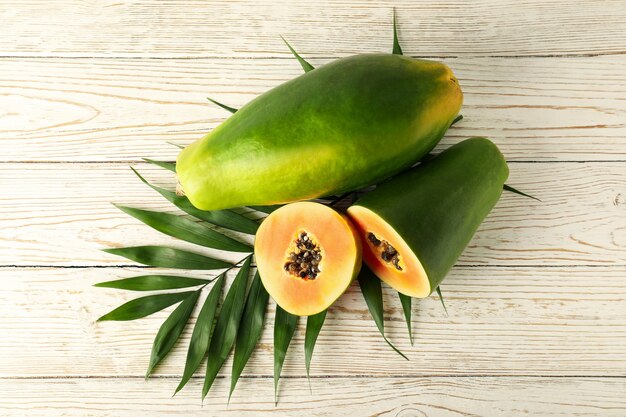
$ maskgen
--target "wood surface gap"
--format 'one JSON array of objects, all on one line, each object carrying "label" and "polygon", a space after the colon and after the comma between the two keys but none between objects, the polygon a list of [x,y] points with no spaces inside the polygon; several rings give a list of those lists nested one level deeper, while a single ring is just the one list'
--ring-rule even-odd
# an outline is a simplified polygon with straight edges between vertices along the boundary
[{"label": "wood surface gap", "polygon": [[[575,375],[529,374],[450,374],[446,375],[438,374],[398,373],[391,375],[363,374],[354,373],[349,375],[333,374],[317,375],[282,375],[281,379],[301,380],[306,379],[322,380],[327,379],[393,379],[416,378],[443,379],[476,379],[474,378],[495,379],[515,378],[524,379],[591,379],[595,378],[618,379],[626,379],[626,375],[584,374]],[[59,380],[100,379],[104,380],[117,379],[129,379],[146,380],[145,375],[119,374],[114,375],[56,375],[52,376],[44,375],[40,376],[36,375],[22,376],[0,376],[0,380]],[[180,380],[183,375],[160,375],[156,374],[150,376],[148,380]],[[240,375],[240,379],[246,379],[250,380],[259,379],[273,379],[274,375],[244,375]],[[199,380],[203,380],[205,375],[194,374],[190,379]],[[228,380],[231,376],[223,375],[218,375],[215,379]]]},{"label": "wood surface gap", "polygon": [[[626,267],[626,264],[609,264],[605,265],[591,264],[518,264],[520,265],[512,264],[461,264],[453,266],[456,268],[489,268],[493,269],[504,268],[526,268],[530,269],[545,268],[603,268],[618,269]],[[52,264],[46,265],[4,265],[0,264],[0,269],[114,269],[137,268],[147,270],[157,270],[162,268],[138,264],[95,265],[56,265]],[[251,263],[251,267],[256,268],[256,263]],[[240,266],[235,266],[231,269],[236,270]]]},{"label": "wood surface gap", "polygon": [[[0,59],[65,59],[116,60],[120,59],[137,60],[204,60],[208,59],[215,60],[232,60],[233,56],[223,55],[178,56],[174,56],[126,55],[115,55],[111,56],[93,55],[67,55],[60,54],[56,55],[0,55]],[[475,54],[453,55],[449,54],[433,55],[406,54],[405,56],[415,59],[444,59],[473,58],[501,58],[510,59],[533,58],[584,58],[608,56],[622,55],[626,55],[626,51],[616,51],[612,52],[584,53],[544,54],[517,55],[495,54]],[[293,61],[293,56],[253,56],[237,55],[236,59],[261,60],[267,59],[278,60]],[[326,60],[337,59],[337,56],[312,55],[314,59]],[[305,54],[300,54],[307,58]]]},{"label": "wood surface gap", "polygon": [[[121,164],[146,165],[151,165],[153,164],[142,159],[138,159],[136,160],[108,160],[104,161],[100,160],[85,160],[81,161],[63,160],[52,160],[48,161],[42,160],[4,160],[0,161],[0,164],[65,164],[69,165],[74,164],[99,164],[104,165],[108,164],[112,165]],[[625,163],[626,159],[616,159],[608,160],[603,160],[508,160],[506,164],[557,164],[570,163],[579,164],[602,163]],[[175,160],[157,159],[162,162],[166,162],[175,163]]]}]

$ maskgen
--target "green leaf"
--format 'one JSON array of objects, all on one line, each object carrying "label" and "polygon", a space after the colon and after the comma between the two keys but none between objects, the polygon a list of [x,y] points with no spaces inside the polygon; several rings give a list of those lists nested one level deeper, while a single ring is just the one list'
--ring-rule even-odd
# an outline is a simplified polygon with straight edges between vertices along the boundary
[{"label": "green leaf", "polygon": [[370,313],[384,340],[391,348],[405,359],[409,359],[389,341],[385,335],[384,330],[383,303],[381,282],[371,271],[367,266],[363,265],[359,274],[358,279],[361,291],[368,307]]},{"label": "green leaf", "polygon": [[139,263],[147,265],[168,268],[186,269],[207,270],[228,268],[233,265],[225,261],[212,258],[199,254],[169,247],[159,246],[138,246],[134,247],[129,247],[108,249],[104,249],[105,252],[124,257]]},{"label": "green leaf", "polygon": [[191,287],[208,284],[211,280],[169,275],[144,275],[140,276],[117,280],[98,283],[93,286],[98,287],[114,288],[118,289],[136,291],[149,291],[175,289]]},{"label": "green leaf", "polygon": [[199,297],[201,289],[195,291],[190,295],[175,309],[161,326],[155,338],[153,343],[149,365],[146,374],[146,378],[148,378],[156,366],[166,357],[178,340],[185,327]]},{"label": "green leaf", "polygon": [[212,224],[232,230],[244,233],[255,234],[259,226],[257,222],[231,210],[206,211],[198,209],[184,196],[180,196],[173,192],[151,184],[140,175],[135,169],[131,167],[133,171],[140,179],[143,182],[159,193],[170,202],[183,211],[197,218]]},{"label": "green leaf", "polygon": [[280,376],[288,348],[295,332],[299,317],[291,314],[282,309],[279,305],[276,305],[275,321],[274,326],[274,379],[275,403],[277,403],[277,389]]},{"label": "green leaf", "polygon": [[284,205],[269,205],[267,206],[247,206],[250,208],[264,213],[269,214],[281,207]]},{"label": "green leaf", "polygon": [[158,231],[173,237],[189,242],[203,246],[227,251],[242,252],[252,252],[252,247],[229,237],[204,225],[174,214],[145,210],[113,204],[122,211],[132,216]]},{"label": "green leaf", "polygon": [[228,111],[233,114],[237,112],[239,110],[234,108],[223,104],[212,99],[208,97],[206,99],[217,105],[223,109]]},{"label": "green leaf", "polygon": [[97,321],[126,321],[138,319],[148,316],[181,301],[195,292],[193,291],[187,291],[185,292],[150,295],[132,300],[124,304],[99,318]]},{"label": "green leaf", "polygon": [[411,321],[412,311],[412,298],[402,293],[398,292],[399,297],[401,302],[407,326],[410,342],[412,346],[414,345],[412,331],[412,325]]},{"label": "green leaf", "polygon": [[231,382],[229,396],[229,402],[239,378],[257,344],[262,332],[267,304],[268,304],[269,296],[261,281],[258,271],[257,271],[252,282],[237,335],[231,377]]},{"label": "green leaf", "polygon": [[202,394],[203,401],[212,385],[219,371],[229,354],[235,342],[239,325],[244,307],[246,290],[251,260],[251,256],[248,256],[235,278],[228,292],[224,301],[216,323],[214,333],[212,337],[208,352],[208,359],[205,379]]},{"label": "green leaf", "polygon": [[392,54],[401,55],[403,55],[403,52],[400,46],[398,39],[397,32],[396,18],[395,7],[393,10],[393,47]]},{"label": "green leaf", "polygon": [[178,148],[183,149],[185,148],[185,146],[171,142],[167,141],[169,142],[165,142],[167,143]]},{"label": "green leaf", "polygon": [[447,316],[448,314],[448,312],[444,301],[440,287],[439,285],[436,289],[437,294],[446,314]]},{"label": "green leaf", "polygon": [[166,169],[175,173],[176,171],[176,163],[173,162],[159,161],[154,160],[146,158],[141,158],[145,161],[149,163],[160,167]]},{"label": "green leaf", "polygon": [[305,338],[305,366],[310,389],[311,391],[310,378],[310,366],[313,353],[316,342],[325,320],[327,313],[327,309],[317,314],[308,317],[307,320]]},{"label": "green leaf", "polygon": [[305,73],[310,71],[314,69],[314,67],[299,55],[285,39],[281,36],[281,38],[290,50],[293,55],[297,59]]},{"label": "green leaf", "polygon": [[186,384],[193,375],[200,365],[207,353],[211,338],[211,334],[217,309],[225,279],[225,273],[222,273],[217,279],[206,299],[196,321],[190,340],[185,366],[181,380],[174,393],[179,392]]},{"label": "green leaf", "polygon": [[518,190],[506,184],[504,184],[503,187],[504,190],[515,193],[519,195],[527,197],[533,199],[537,201],[542,202],[541,200],[537,198],[525,193]]},{"label": "green leaf", "polygon": [[450,126],[451,126],[455,124],[463,119],[463,115],[458,115],[452,122]]}]

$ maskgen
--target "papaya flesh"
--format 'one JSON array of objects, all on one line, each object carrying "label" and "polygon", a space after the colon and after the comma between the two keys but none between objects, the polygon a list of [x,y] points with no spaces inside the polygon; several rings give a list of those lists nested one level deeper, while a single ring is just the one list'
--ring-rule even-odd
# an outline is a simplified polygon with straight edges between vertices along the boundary
[{"label": "papaya flesh", "polygon": [[177,158],[176,171],[183,192],[196,207],[207,211],[249,205],[270,205],[310,199],[350,191],[376,183],[414,164],[435,146],[452,123],[462,104],[462,92],[451,70],[443,63],[387,54],[365,54],[340,59],[310,71],[263,94],[244,106],[206,136],[185,148]]},{"label": "papaya flesh", "polygon": [[361,244],[355,229],[347,217],[322,204],[310,202],[300,202],[286,205],[274,211],[263,221],[258,230],[255,241],[255,254],[258,270],[264,286],[278,305],[291,314],[303,316],[314,315],[328,308],[348,287],[360,270],[361,262]]},{"label": "papaya flesh", "polygon": [[508,174],[508,167],[504,158],[495,144],[485,138],[471,138],[454,145],[437,156],[380,185],[373,191],[365,195],[346,211],[358,229],[363,245],[363,260],[377,276],[399,292],[412,297],[425,297],[435,290],[458,259],[481,223],[498,201]]}]

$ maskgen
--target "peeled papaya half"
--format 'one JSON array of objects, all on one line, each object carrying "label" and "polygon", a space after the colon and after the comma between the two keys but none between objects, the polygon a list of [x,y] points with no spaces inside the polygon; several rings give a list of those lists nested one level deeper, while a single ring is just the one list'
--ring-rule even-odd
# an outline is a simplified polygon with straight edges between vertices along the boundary
[{"label": "peeled papaya half", "polygon": [[434,158],[382,184],[348,208],[348,214],[358,228],[363,245],[364,261],[376,275],[399,292],[412,297],[426,297],[437,287],[455,263],[484,219],[497,202],[502,192],[504,183],[508,176],[508,168],[504,158],[495,144],[485,138],[470,138],[451,147]]},{"label": "peeled papaya half", "polygon": [[316,314],[328,308],[346,289],[359,272],[361,264],[361,244],[355,229],[347,217],[322,204],[307,202],[300,202],[284,206],[271,213],[263,222],[259,228],[255,239],[255,254],[258,270],[264,286],[278,305],[291,314],[305,316]]},{"label": "peeled papaya half", "polygon": [[380,181],[414,164],[434,147],[448,129],[461,107],[462,95],[458,82],[450,69],[443,63],[388,54],[363,54],[340,59],[310,71],[263,94],[241,108],[223,123],[203,138],[184,149],[177,158],[176,171],[183,192],[196,207],[207,211],[249,205],[269,205],[310,199],[354,190]]}]

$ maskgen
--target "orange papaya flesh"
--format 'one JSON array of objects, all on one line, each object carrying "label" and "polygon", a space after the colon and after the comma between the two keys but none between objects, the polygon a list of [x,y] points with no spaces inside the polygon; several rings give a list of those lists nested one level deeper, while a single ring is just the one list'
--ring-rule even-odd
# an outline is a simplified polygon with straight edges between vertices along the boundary
[{"label": "orange papaya flesh", "polygon": [[308,202],[299,202],[286,205],[272,212],[260,226],[255,239],[255,254],[258,270],[263,284],[276,303],[289,313],[302,316],[314,315],[328,308],[348,287],[360,270],[362,253],[360,240],[354,227],[348,218],[329,207],[318,203]]},{"label": "orange papaya flesh", "polygon": [[373,191],[365,195],[346,211],[358,229],[363,246],[363,260],[377,276],[399,292],[412,297],[425,297],[435,290],[458,259],[484,219],[495,205],[501,195],[508,172],[506,161],[495,144],[485,138],[471,138],[455,145],[435,157],[380,185]]}]

